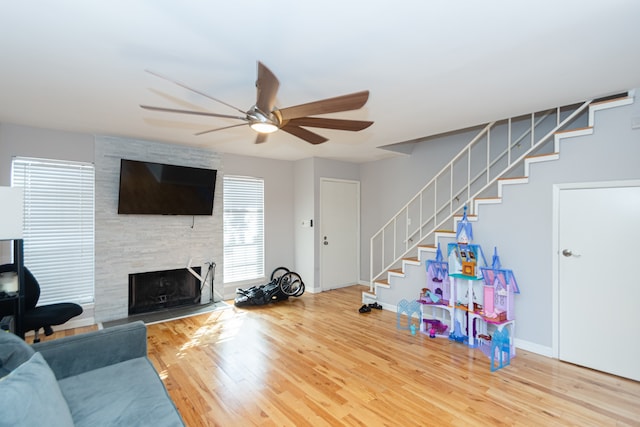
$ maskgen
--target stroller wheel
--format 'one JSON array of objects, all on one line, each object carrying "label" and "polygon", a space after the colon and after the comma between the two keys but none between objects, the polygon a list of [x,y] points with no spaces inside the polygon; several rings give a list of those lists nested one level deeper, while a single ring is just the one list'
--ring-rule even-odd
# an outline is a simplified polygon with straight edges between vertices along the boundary
[{"label": "stroller wheel", "polygon": [[304,284],[301,278],[297,273],[293,272],[288,272],[281,276],[279,280],[279,284],[280,288],[285,295],[292,296],[300,296],[304,291]]},{"label": "stroller wheel", "polygon": [[282,276],[290,271],[288,268],[284,267],[276,267],[271,274],[270,281],[274,281],[274,279],[275,279],[279,280]]},{"label": "stroller wheel", "polygon": [[305,290],[305,286],[304,282],[301,282],[301,283],[298,290],[294,296],[297,297],[301,296],[304,292]]}]

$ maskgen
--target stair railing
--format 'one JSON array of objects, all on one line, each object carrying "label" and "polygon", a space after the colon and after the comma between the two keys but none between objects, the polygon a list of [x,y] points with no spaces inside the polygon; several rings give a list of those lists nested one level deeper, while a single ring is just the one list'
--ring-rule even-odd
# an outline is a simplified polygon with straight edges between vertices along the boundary
[{"label": "stair railing", "polygon": [[[473,214],[473,200],[524,162],[524,158],[541,147],[552,138],[555,133],[566,128],[593,101],[587,101],[581,104],[555,108],[537,113],[532,113],[529,120],[523,116],[490,123],[483,127],[472,140],[387,222],[370,238],[370,292],[374,291],[374,284],[383,274],[396,265],[420,244],[433,235],[446,223],[453,222],[453,218],[465,206],[470,206],[469,214]],[[536,129],[542,130],[542,136],[536,140]],[[417,225],[411,226],[412,218],[418,218]],[[513,132],[520,134],[512,140]],[[553,124],[548,123],[552,118],[556,118]]]}]

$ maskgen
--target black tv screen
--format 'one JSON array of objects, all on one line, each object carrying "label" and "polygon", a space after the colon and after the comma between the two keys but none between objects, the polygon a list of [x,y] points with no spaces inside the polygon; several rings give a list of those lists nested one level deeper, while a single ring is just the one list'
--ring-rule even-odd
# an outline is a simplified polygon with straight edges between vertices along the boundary
[{"label": "black tv screen", "polygon": [[123,159],[121,159],[118,210],[118,214],[149,214],[172,215],[212,215],[217,171],[212,169],[197,168]]}]

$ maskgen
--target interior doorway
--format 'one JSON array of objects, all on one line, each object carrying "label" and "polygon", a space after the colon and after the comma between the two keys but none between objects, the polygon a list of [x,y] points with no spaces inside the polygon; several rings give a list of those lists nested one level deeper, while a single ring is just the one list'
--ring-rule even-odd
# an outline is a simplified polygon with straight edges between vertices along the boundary
[{"label": "interior doorway", "polygon": [[359,282],[360,259],[359,255],[360,223],[360,183],[356,181],[321,178],[320,183],[320,281],[322,291],[355,284]]},{"label": "interior doorway", "polygon": [[561,360],[635,380],[640,380],[640,344],[636,338],[640,333],[640,325],[637,321],[637,309],[640,293],[635,267],[638,260],[637,245],[640,240],[640,228],[637,223],[640,216],[640,182],[631,182],[557,185],[554,191],[555,213],[554,264],[555,286],[554,355]]}]

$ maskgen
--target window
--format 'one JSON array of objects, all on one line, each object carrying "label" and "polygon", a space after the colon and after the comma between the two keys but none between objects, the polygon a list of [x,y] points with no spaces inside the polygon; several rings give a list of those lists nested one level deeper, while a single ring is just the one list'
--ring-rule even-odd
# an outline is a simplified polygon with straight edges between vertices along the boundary
[{"label": "window", "polygon": [[224,226],[224,263],[223,274],[225,283],[256,279],[264,277],[264,181],[260,178],[225,176],[223,182]]},{"label": "window", "polygon": [[61,302],[90,303],[94,301],[94,165],[85,163],[25,158],[14,158],[12,164],[12,187],[24,187],[24,263],[37,279],[41,287],[40,305]]}]

